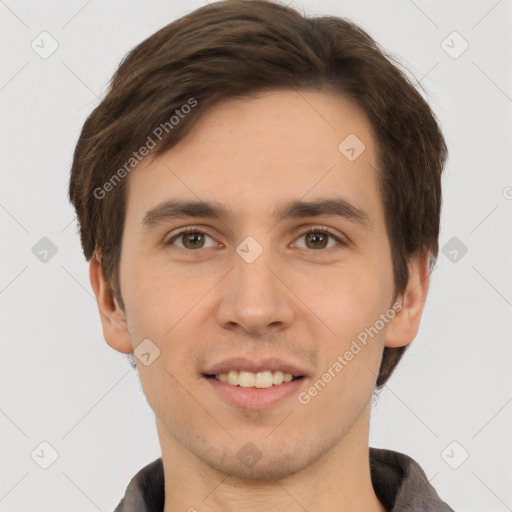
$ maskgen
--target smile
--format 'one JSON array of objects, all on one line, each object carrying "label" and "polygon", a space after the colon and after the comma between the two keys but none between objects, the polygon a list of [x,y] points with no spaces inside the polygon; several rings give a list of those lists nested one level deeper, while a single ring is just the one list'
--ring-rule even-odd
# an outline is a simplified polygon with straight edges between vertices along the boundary
[{"label": "smile", "polygon": [[300,378],[300,376],[294,376],[290,373],[284,372],[279,370],[275,371],[271,371],[269,370],[257,372],[241,371],[232,370],[227,373],[222,373],[214,375],[208,375],[208,377],[213,377],[221,382],[236,386],[247,388],[255,387],[256,388],[267,388],[290,382],[293,380]]}]

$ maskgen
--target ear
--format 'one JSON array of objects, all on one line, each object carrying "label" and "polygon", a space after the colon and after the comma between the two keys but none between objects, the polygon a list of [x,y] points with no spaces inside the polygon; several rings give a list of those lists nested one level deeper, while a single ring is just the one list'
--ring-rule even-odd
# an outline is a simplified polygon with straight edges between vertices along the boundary
[{"label": "ear", "polygon": [[385,346],[390,347],[399,347],[407,345],[416,337],[419,327],[424,305],[426,299],[430,281],[429,260],[428,251],[416,257],[409,262],[409,279],[405,291],[397,298],[396,302],[401,304],[401,308],[395,315],[388,325],[385,336]]},{"label": "ear", "polygon": [[96,297],[105,340],[114,349],[120,352],[128,354],[133,352],[133,349],[127,327],[125,314],[110,291],[105,278],[101,262],[101,257],[96,250],[91,258],[89,271],[90,281]]}]

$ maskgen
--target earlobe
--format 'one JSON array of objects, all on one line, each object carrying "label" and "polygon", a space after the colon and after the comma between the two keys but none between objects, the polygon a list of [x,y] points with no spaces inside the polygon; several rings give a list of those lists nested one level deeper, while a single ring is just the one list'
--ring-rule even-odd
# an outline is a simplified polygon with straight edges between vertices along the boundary
[{"label": "earlobe", "polygon": [[407,345],[415,338],[419,329],[422,314],[427,295],[430,279],[429,260],[429,256],[426,252],[412,259],[409,265],[409,280],[405,290],[395,301],[401,304],[401,308],[390,322],[387,328],[385,338],[385,346],[390,347],[399,347]]},{"label": "earlobe", "polygon": [[114,349],[120,352],[128,354],[133,352],[133,349],[128,331],[125,313],[120,307],[117,301],[112,295],[105,278],[101,262],[101,256],[96,250],[90,260],[89,274],[91,285],[95,294],[98,306],[104,337],[107,343]]}]

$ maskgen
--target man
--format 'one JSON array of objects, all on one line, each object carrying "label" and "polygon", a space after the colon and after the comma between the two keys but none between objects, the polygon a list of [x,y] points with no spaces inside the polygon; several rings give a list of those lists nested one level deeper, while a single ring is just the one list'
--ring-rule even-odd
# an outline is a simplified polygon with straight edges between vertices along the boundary
[{"label": "man", "polygon": [[371,400],[374,389],[383,387],[409,343],[416,337],[438,246],[442,170],[447,148],[433,113],[414,87],[368,35],[349,21],[333,17],[307,18],[292,9],[270,1],[228,0],[207,5],[168,25],[137,46],[121,64],[104,99],[86,121],[75,151],[69,193],[78,215],[82,242],[107,344],[119,352],[137,356],[136,365],[144,392],[155,414],[162,456],[134,476],[116,512],[262,510],[285,511],[451,511],[428,481],[421,467],[405,454],[368,447]]}]

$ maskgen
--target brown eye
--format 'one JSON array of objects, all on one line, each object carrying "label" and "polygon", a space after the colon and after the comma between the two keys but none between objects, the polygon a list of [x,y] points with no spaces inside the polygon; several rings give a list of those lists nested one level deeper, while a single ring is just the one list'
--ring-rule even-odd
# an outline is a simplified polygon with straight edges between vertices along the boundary
[{"label": "brown eye", "polygon": [[329,239],[331,239],[339,243],[337,244],[346,247],[347,243],[336,235],[327,230],[323,228],[313,228],[302,234],[299,238],[304,238],[305,244],[305,248],[310,249],[316,250],[321,249],[330,249],[334,247],[332,246],[328,247]]},{"label": "brown eye", "polygon": [[305,234],[305,241],[306,245],[311,244],[312,248],[325,248],[327,244],[329,236],[324,233],[317,233],[314,232]]},{"label": "brown eye", "polygon": [[166,242],[166,245],[174,245],[174,242],[179,240],[182,244],[177,246],[186,250],[195,250],[205,248],[205,242],[206,238],[210,238],[212,240],[210,236],[196,229],[187,229],[183,230],[176,234]]}]

